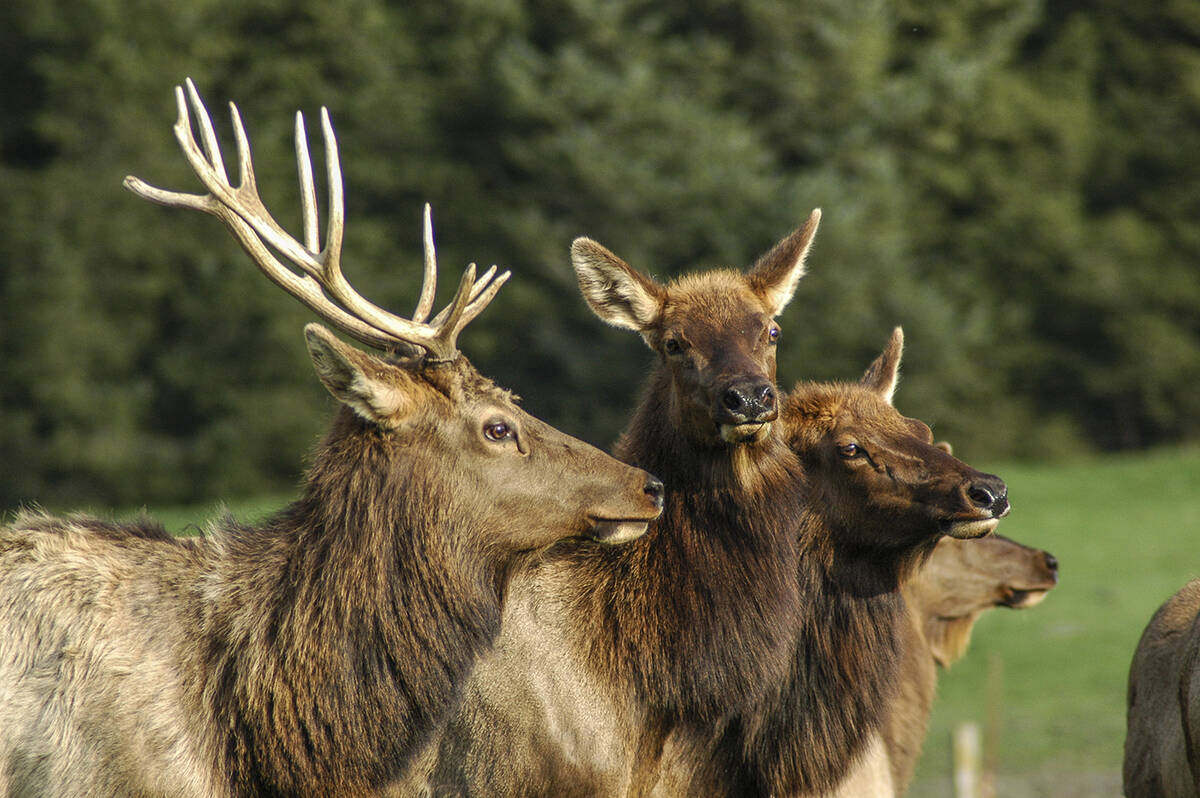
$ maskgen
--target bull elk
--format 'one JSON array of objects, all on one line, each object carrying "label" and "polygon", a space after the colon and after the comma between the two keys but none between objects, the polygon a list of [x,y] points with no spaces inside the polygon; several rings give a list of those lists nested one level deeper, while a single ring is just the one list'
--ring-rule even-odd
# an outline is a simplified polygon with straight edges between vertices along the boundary
[{"label": "bull elk", "polygon": [[[457,352],[456,337],[491,300],[507,276],[468,268],[450,305],[431,319],[437,266],[426,208],[424,286],[412,319],[394,315],[362,299],[341,276],[342,186],[335,138],[326,113],[321,112],[329,176],[329,219],[324,249],[319,247],[315,198],[302,116],[297,116],[296,144],[303,199],[304,243],[292,238],[273,220],[258,197],[248,143],[235,106],[231,106],[240,164],[240,185],[230,185],[209,116],[190,81],[178,94],[177,139],[208,194],[175,194],[128,177],[126,186],[151,201],[218,216],[267,275],[343,332],[389,354],[380,357],[347,345],[320,325],[308,325],[304,334],[319,378],[340,403],[333,425],[317,450],[299,500],[255,528],[218,520],[198,539],[174,539],[154,522],[115,524],[83,517],[54,518],[27,512],[0,533],[0,788],[5,795],[118,796],[368,795],[379,791],[402,772],[454,705],[470,668],[498,631],[507,575],[540,548],[573,535],[616,543],[639,536],[662,509],[659,481],[532,418]],[[196,113],[204,149],[194,139],[188,101]],[[283,266],[275,251],[302,271]]]},{"label": "bull elk", "polygon": [[795,528],[800,516],[799,469],[781,434],[774,362],[780,314],[791,298],[820,217],[815,211],[807,223],[777,244],[747,272],[721,269],[686,275],[664,284],[638,271],[592,240],[577,239],[570,252],[584,298],[602,321],[639,333],[656,357],[641,401],[614,450],[619,459],[657,473],[667,486],[664,511],[645,537],[620,548],[556,547],[514,578],[495,653],[484,659],[468,684],[466,699],[439,744],[432,749],[405,794],[536,795],[614,795],[644,791],[652,784],[663,739],[675,728],[709,729],[733,709],[757,704],[765,686],[778,682],[787,672],[797,609]]},{"label": "bull elk", "polygon": [[857,383],[798,383],[780,410],[787,441],[803,466],[805,482],[792,488],[805,494],[803,514],[794,532],[800,547],[797,572],[801,603],[789,672],[751,712],[727,718],[722,732],[708,746],[696,741],[672,741],[665,763],[663,795],[819,795],[835,789],[883,730],[901,672],[902,630],[908,619],[900,590],[943,537],[972,538],[989,534],[1009,509],[1006,486],[999,478],[975,470],[934,444],[928,425],[903,416],[891,404],[898,376],[904,336],[897,327],[886,347]]},{"label": "bull elk", "polygon": [[1200,794],[1200,579],[1192,579],[1155,612],[1141,636],[1130,667],[1127,696],[1127,724],[1123,768],[1124,795],[1128,798],[1197,798]]}]

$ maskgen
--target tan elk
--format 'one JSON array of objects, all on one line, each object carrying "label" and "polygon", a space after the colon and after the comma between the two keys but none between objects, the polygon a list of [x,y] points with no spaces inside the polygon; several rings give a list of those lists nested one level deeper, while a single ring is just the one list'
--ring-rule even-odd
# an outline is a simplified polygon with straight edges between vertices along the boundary
[{"label": "tan elk", "polygon": [[[355,293],[339,271],[343,216],[336,141],[323,111],[329,178],[329,221],[325,247],[319,246],[313,185],[302,118],[297,116],[297,157],[302,176],[304,243],[294,240],[271,218],[258,197],[245,132],[232,105],[241,183],[230,185],[207,112],[190,82],[178,91],[177,137],[207,195],[166,192],[129,177],[128,188],[157,203],[206,211],[222,219],[263,271],[337,327],[389,356],[368,355],[313,324],[304,333],[318,375],[341,405],[316,453],[299,500],[255,528],[219,520],[200,538],[174,539],[158,525],[24,514],[0,534],[0,793],[17,796],[360,796],[378,793],[397,777],[458,701],[461,684],[497,632],[507,575],[540,548],[571,535],[617,543],[638,536],[661,509],[661,483],[530,416],[458,353],[456,336],[493,298],[505,276],[475,278],[469,266],[451,304],[429,321],[437,270],[426,212],[426,280],[412,320],[388,313]],[[188,101],[198,116],[203,150],[193,138]],[[302,271],[283,266],[275,251]]]},{"label": "tan elk", "polygon": [[906,793],[919,758],[935,693],[938,669],[948,667],[966,654],[973,626],[983,613],[995,607],[1025,609],[1039,604],[1057,583],[1058,561],[1051,554],[997,535],[976,539],[941,538],[925,565],[902,588],[908,612],[908,623],[903,626],[903,660],[887,723],[878,737],[869,744],[857,766],[834,793],[841,798],[888,798]]},{"label": "tan elk", "polygon": [[904,793],[910,783],[920,753],[935,692],[938,668],[947,668],[966,654],[974,625],[983,614],[993,608],[1027,609],[1040,603],[1058,582],[1058,560],[1046,551],[1024,545],[998,534],[975,540],[941,539],[930,558],[903,590],[910,618],[900,695],[893,707],[887,731],[887,751],[897,795]]},{"label": "tan elk", "polygon": [[1200,794],[1200,579],[1192,579],[1155,612],[1140,639],[1130,667],[1127,697],[1127,724],[1123,768],[1124,795],[1128,798],[1197,798]]},{"label": "tan elk", "polygon": [[802,501],[794,486],[803,478],[779,428],[774,354],[781,330],[776,318],[791,299],[820,218],[814,211],[807,223],[776,245],[747,272],[722,269],[690,274],[663,284],[638,271],[592,240],[579,238],[571,247],[572,261],[585,299],[601,320],[638,333],[655,354],[655,365],[636,411],[614,450],[620,459],[659,474],[667,488],[664,511],[645,537],[620,548],[556,547],[514,577],[495,653],[484,659],[468,685],[466,699],[438,745],[431,749],[406,794],[523,795],[612,795],[641,792],[655,776],[661,743],[673,728],[708,730],[733,709],[757,704],[765,686],[775,683],[787,672],[797,609],[795,536]]}]

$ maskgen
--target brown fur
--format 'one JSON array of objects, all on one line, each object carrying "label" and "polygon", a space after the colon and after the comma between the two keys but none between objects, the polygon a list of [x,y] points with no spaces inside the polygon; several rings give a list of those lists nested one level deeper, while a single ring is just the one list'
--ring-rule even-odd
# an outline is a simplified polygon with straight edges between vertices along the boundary
[{"label": "brown fur", "polygon": [[408,789],[473,795],[603,795],[636,792],[652,784],[663,739],[672,728],[710,728],[729,712],[758,702],[765,686],[779,681],[788,670],[797,603],[795,530],[801,505],[798,462],[783,442],[777,423],[773,319],[790,298],[817,223],[815,212],[808,224],[789,236],[745,274],[724,270],[686,276],[664,286],[634,270],[598,244],[581,238],[572,249],[583,295],[603,320],[639,332],[658,356],[641,403],[615,451],[621,460],[658,472],[667,488],[664,511],[645,538],[618,549],[574,545],[557,547],[517,576],[495,655],[484,662],[471,681],[463,707],[427,763],[429,779]]},{"label": "brown fur", "polygon": [[1200,597],[1200,579],[1194,579],[1184,586],[1157,610],[1142,634],[1130,668],[1127,699],[1127,730],[1123,768],[1124,790],[1127,798],[1193,798],[1200,795]]},{"label": "brown fur", "polygon": [[[300,500],[256,528],[221,521],[200,538],[175,540],[150,523],[117,525],[89,519],[22,515],[0,538],[0,793],[64,796],[303,795],[366,795],[379,791],[402,772],[454,705],[469,669],[497,633],[506,578],[527,552],[568,536],[593,534],[603,519],[643,526],[659,509],[647,476],[533,419],[463,359],[438,364],[385,361],[347,346],[313,324],[307,337],[319,375],[344,405],[316,454]],[[512,434],[492,441],[484,432],[501,420]]]},{"label": "brown fur", "polygon": [[[1003,483],[962,463],[934,445],[928,426],[900,415],[889,403],[897,380],[902,341],[899,329],[859,384],[799,384],[781,410],[789,443],[801,461],[807,481],[806,501],[797,533],[801,549],[797,572],[802,606],[789,675],[750,713],[730,719],[710,761],[694,760],[687,793],[715,795],[812,795],[836,788],[884,725],[899,674],[905,606],[898,589],[946,533],[968,537],[986,534],[1008,508]],[[985,506],[976,490],[989,489],[992,502]]]}]

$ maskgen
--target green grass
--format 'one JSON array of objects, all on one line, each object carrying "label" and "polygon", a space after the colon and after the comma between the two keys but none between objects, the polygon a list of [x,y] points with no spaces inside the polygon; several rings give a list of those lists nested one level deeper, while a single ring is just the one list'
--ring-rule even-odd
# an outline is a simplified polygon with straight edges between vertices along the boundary
[{"label": "green grass", "polygon": [[[1057,466],[1007,466],[991,468],[1008,482],[1014,511],[1000,526],[1005,535],[1056,554],[1061,564],[1061,582],[1041,605],[1026,611],[994,610],[978,623],[967,656],[942,677],[923,757],[910,795],[916,798],[951,796],[949,739],[952,728],[965,721],[977,721],[985,727],[987,754],[996,762],[997,794],[1009,798],[1036,796],[1103,798],[1120,794],[1126,672],[1138,639],[1152,612],[1189,578],[1200,574],[1200,555],[1196,542],[1200,527],[1200,447]],[[149,511],[175,533],[187,533],[222,511],[224,505],[210,504]],[[251,522],[283,506],[291,497],[279,496],[227,505],[237,519]]]},{"label": "green grass", "polygon": [[974,720],[993,732],[984,744],[996,765],[1000,796],[1119,796],[1124,729],[1125,693],[1129,663],[1141,633],[1154,610],[1191,577],[1200,575],[1200,553],[1195,542],[1200,531],[1200,449],[1193,448],[1055,467],[1007,467],[994,469],[1008,482],[1014,510],[999,528],[1004,535],[1051,552],[1060,559],[1061,582],[1040,606],[1024,611],[994,610],[979,621],[967,657],[942,676],[923,759],[911,795],[921,798],[950,795],[949,737],[956,724]]}]

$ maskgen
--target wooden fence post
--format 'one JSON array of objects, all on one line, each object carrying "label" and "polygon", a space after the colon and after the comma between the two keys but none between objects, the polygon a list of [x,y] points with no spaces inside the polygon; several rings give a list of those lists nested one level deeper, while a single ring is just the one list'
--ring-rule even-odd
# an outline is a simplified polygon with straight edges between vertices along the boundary
[{"label": "wooden fence post", "polygon": [[953,732],[952,741],[955,798],[982,798],[980,791],[981,749],[981,737],[979,724],[972,722],[968,722],[959,725]]}]

